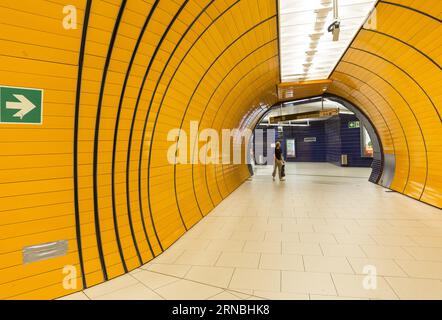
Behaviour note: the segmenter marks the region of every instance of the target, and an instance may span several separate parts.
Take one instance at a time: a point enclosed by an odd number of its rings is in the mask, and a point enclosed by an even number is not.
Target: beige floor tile
[[[234,269],[226,267],[211,267],[193,266],[190,270],[185,277],[186,279],[195,281],[210,285],[215,286],[226,288],[228,285],[233,273]]]
[[[388,235],[372,235],[372,237],[376,242],[376,243],[380,245],[395,246],[415,246],[416,244],[410,237],[404,236],[398,236],[392,235],[394,236]]]
[[[163,298],[159,295],[144,285],[140,283],[135,285],[114,291],[108,294],[98,296],[94,300],[162,300]]]
[[[327,225],[315,225],[314,227],[314,231],[318,233],[322,233],[341,234],[349,234],[347,228],[346,230],[345,226],[339,225],[331,225],[333,226]]]
[[[380,230],[378,227],[374,226],[346,226],[346,228],[350,234],[355,235],[377,235],[375,234],[381,235],[385,233],[385,232]]]
[[[228,230],[223,230],[219,229],[221,230],[208,230],[201,233],[198,238],[204,240],[214,240],[218,239],[219,240],[223,240],[230,239],[234,231]]]
[[[417,260],[434,261],[442,262],[442,248],[436,248],[414,247],[403,247],[404,250]]]
[[[419,278],[442,279],[442,262],[419,261],[409,260],[403,260],[397,259],[396,262],[410,277]]]
[[[388,222],[388,224],[393,226],[400,227],[432,227],[430,226],[434,225],[435,221],[432,221],[432,224],[428,225],[426,225],[424,221],[420,221],[415,219],[411,220],[401,220],[389,219]]]
[[[276,224],[280,225],[295,224],[297,223],[297,218],[291,217],[281,217],[283,218],[277,217],[269,217],[268,220],[268,224]],[[281,231],[280,229],[279,231]]]
[[[134,278],[148,287],[154,290],[160,287],[177,281],[179,278],[166,275],[154,272],[148,271],[144,271],[133,275]]]
[[[58,300],[89,300],[89,297],[83,292],[77,292],[72,294],[64,296],[65,297],[58,298]]]
[[[427,279],[400,278],[393,277],[387,277],[386,280],[388,282],[400,299],[413,300],[442,300],[442,281],[438,281]]]
[[[314,256],[303,256],[305,268],[306,272],[316,272],[337,273],[347,273],[354,274],[353,270],[345,257],[336,257]]]
[[[336,234],[334,235],[339,245],[340,244],[351,244],[355,245],[366,244],[376,245],[376,243],[373,238],[369,235],[346,234],[345,234]]]
[[[322,252],[320,247],[319,244],[305,243],[304,243],[282,242],[282,254],[288,254],[309,255],[322,255]]]
[[[265,241],[284,241],[295,242],[299,242],[299,235],[298,233],[286,232],[266,232],[265,237]]]
[[[376,289],[364,289],[364,280],[366,276],[359,275],[355,275],[333,274],[333,281],[335,285],[339,296],[348,297],[355,297],[375,299],[396,299],[398,298],[385,280],[384,278],[378,276],[376,279]]]
[[[255,268],[258,268],[259,263],[260,255],[259,253],[249,253],[223,252],[217,262],[215,266],[230,267]]]
[[[314,231],[313,226],[308,224],[285,224],[283,225],[282,226],[282,231],[284,232],[288,232],[295,233],[302,232],[313,233]]]
[[[375,227],[381,225],[391,225],[389,222],[389,220],[381,219],[357,219],[356,221],[358,226],[365,227]]]
[[[138,268],[135,269],[129,272],[129,274],[134,274],[139,272],[143,270],[144,269]]]
[[[187,280],[179,280],[179,281],[169,284],[155,290],[159,295],[168,300],[202,300],[207,299],[216,295],[224,291],[223,289],[218,288],[211,286],[202,284]]]
[[[309,300],[309,295],[307,294],[299,294],[287,292],[278,292],[266,291],[254,290],[254,296],[256,296],[267,299],[272,300]]]
[[[172,264],[177,260],[179,256],[183,254],[184,250],[185,249],[179,248],[175,249],[173,246],[168,249],[155,258],[155,262],[158,263],[168,264]]]
[[[305,297],[309,294],[311,299],[327,298],[351,298],[373,299],[389,297],[391,293],[383,278],[387,276],[390,283],[401,298],[414,297],[440,298],[440,272],[442,260],[442,216],[439,210],[395,193],[386,193],[383,187],[367,182],[371,168],[345,168],[323,163],[287,163],[288,178],[283,184],[270,181],[271,167],[257,166],[255,175],[226,198],[204,218],[162,254],[147,264],[130,272],[129,278],[115,279],[88,289],[93,298],[109,294],[109,298],[127,291],[124,297],[131,297],[130,287],[135,288],[133,298],[147,296],[149,289],[173,285],[174,294],[169,292],[168,297],[182,298],[198,280],[175,284],[194,266],[191,276],[197,279],[207,280],[219,285],[226,282],[228,274],[214,276],[213,267],[248,268],[258,271],[272,271],[285,274],[281,286],[290,288],[289,295]],[[259,289],[242,289],[220,291],[212,286],[203,287],[197,295],[190,294],[192,298],[228,297],[232,295],[242,299],[252,298],[283,299],[288,292]],[[359,278],[345,278],[343,272],[350,271],[344,260],[351,264],[352,271],[364,277],[362,269],[365,265],[374,265],[378,274],[380,293],[361,292]],[[338,297],[329,272],[333,272],[340,293]],[[276,250],[274,243],[282,243],[277,254],[261,253]],[[308,270],[313,272],[304,272],[304,261]],[[77,298],[84,298],[83,294],[77,294]],[[145,288],[140,287],[139,280]]]
[[[211,240],[211,241],[207,248],[206,247],[206,251],[212,251],[221,252],[219,251],[228,252],[241,252],[244,246],[246,241],[244,240]]]
[[[381,225],[377,227],[377,228],[381,230],[384,234],[388,235],[403,236],[423,235],[432,235],[430,234],[425,234],[423,230],[429,231],[429,228],[423,228],[403,227],[397,227],[385,225]]]
[[[331,275],[326,273],[299,272],[291,271],[282,271],[282,292],[288,292],[306,294],[314,294],[335,295],[336,293],[332,280]]]
[[[327,223],[325,218],[304,218],[300,217],[302,218],[297,218],[297,223],[300,224],[317,225],[326,225]]]
[[[126,274],[110,280],[101,284],[94,286],[84,290],[85,294],[90,298],[93,299],[101,295],[107,294],[120,289],[127,287],[132,286],[139,282],[131,276]]]
[[[323,251],[324,256],[345,257],[366,257],[365,253],[362,250],[358,245],[346,245],[340,244],[336,245],[332,244],[322,244],[320,245]]]
[[[280,292],[280,271],[267,270],[245,269],[237,268],[235,270],[229,286],[230,289],[246,289],[268,291],[273,291]]]
[[[276,254],[262,254],[260,261],[260,266],[259,264],[260,269],[283,270],[304,271],[304,268],[302,256],[298,255],[282,254],[284,255]]]
[[[414,240],[417,244],[423,247],[433,247],[442,248],[442,236],[411,236],[410,238]]]
[[[252,294],[253,296],[253,290],[249,289],[236,289],[232,290],[225,290],[228,292],[238,297],[243,300],[248,299]]]
[[[246,243],[243,249],[244,252],[261,253],[281,253],[281,247],[282,245],[280,241],[246,241]]]
[[[366,253],[367,257],[372,258],[396,259],[412,259],[411,255],[408,254],[405,250],[400,247],[396,246],[392,246],[370,245],[360,245],[361,249]]]
[[[213,266],[217,260],[220,255],[220,252],[204,251],[197,251],[199,252],[193,251],[186,251],[176,260],[176,264],[192,265]]]
[[[374,266],[376,269],[376,273],[381,276],[407,276],[404,272],[394,260],[390,259],[363,258],[358,258],[351,257],[347,258],[356,274],[366,274],[363,269],[368,266]]]
[[[254,296],[251,296],[245,300],[268,300],[270,299],[266,299],[261,297]]]
[[[265,231],[234,231],[230,239],[235,240],[244,240],[257,241],[264,240],[265,235]]]
[[[232,233],[236,231],[251,231],[251,230],[253,223],[235,222],[237,223],[227,223],[220,227],[221,229],[222,230],[227,232],[228,231],[232,232]]]
[[[337,242],[335,238],[332,234],[326,233],[305,233],[301,232],[300,235],[300,241],[303,243],[316,243],[333,244],[337,244]]]
[[[269,221],[269,217],[242,217],[240,221],[240,223],[249,223],[251,226],[255,224],[267,224]]]
[[[359,226],[358,222],[354,219],[336,218],[328,218],[324,219],[326,220],[328,226],[339,226],[343,227],[350,226]],[[347,208],[345,207],[341,207],[343,208],[338,209],[338,211],[346,211]],[[345,229],[345,232],[339,232],[342,233],[348,233],[348,231],[345,227],[344,229],[338,229],[344,231]],[[350,217],[352,216],[351,214]]]
[[[190,270],[191,266],[187,265],[167,264],[160,264],[152,263],[154,264],[150,264],[143,270],[153,271],[159,273],[168,275],[176,277],[183,278],[188,271]]]
[[[192,251],[200,251],[206,249],[210,242],[210,240],[199,239],[187,238],[185,239],[181,238],[175,242],[170,249],[173,248],[173,249],[179,251],[181,248],[181,250]]]
[[[242,299],[235,295],[227,291],[224,291],[216,295],[209,298],[208,300],[242,300]],[[249,297],[248,295],[247,299]]]
[[[256,224],[251,227],[250,231],[254,232],[258,231],[272,231],[281,232],[282,227],[281,224],[271,223],[273,224]]]
[[[310,300],[368,300],[365,298],[361,298],[347,297],[327,295],[310,295]]]

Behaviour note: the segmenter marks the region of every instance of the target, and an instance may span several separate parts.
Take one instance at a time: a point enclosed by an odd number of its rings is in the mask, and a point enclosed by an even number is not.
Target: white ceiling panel
[[[290,82],[326,79],[373,8],[377,0],[338,0],[338,16],[340,23],[339,41],[334,41],[331,33],[327,31],[328,26],[334,21],[333,12],[333,0],[279,0],[279,25],[281,64],[281,74],[282,82]]]

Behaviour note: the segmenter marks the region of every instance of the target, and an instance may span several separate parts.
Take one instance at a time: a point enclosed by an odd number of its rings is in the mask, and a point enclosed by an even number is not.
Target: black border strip
[[[177,19],[179,15],[189,0],[186,0],[181,6],[172,19],[168,25],[165,31],[162,35],[160,40],[157,45],[152,55],[145,73],[139,91],[133,114],[128,143],[128,150],[129,160],[127,163],[126,173],[128,176],[130,169],[130,156],[132,148],[133,134],[136,119],[139,105],[146,81],[156,57],[162,44],[164,41],[172,26]],[[140,149],[140,159],[138,169],[138,195],[140,206],[140,212],[144,218],[143,210],[141,188],[141,172],[142,168],[141,164],[142,154],[142,149]],[[161,251],[164,251],[157,232],[150,205],[149,206],[149,210],[150,218],[155,235],[157,241],[160,247]],[[142,139],[141,144],[144,145],[144,135],[142,135]],[[151,110],[147,110],[146,119],[150,111]],[[143,133],[147,127],[145,125]]]
[[[207,102],[203,112],[201,116],[200,117],[199,123],[201,123],[202,119],[204,116],[208,106],[210,103],[213,97],[226,78],[230,75],[233,70],[245,60],[253,54],[262,48],[278,39],[279,38],[275,38],[271,40],[256,48],[245,56],[231,68],[229,72],[226,74],[213,91]],[[195,187],[194,174],[194,166],[195,166],[192,162],[192,181],[195,197],[197,198]],[[212,203],[213,207],[215,207],[215,205],[211,195],[209,191],[207,180],[206,181],[206,185],[209,197]],[[192,150],[192,160],[194,157],[194,151],[196,150]]]
[[[75,222],[76,230],[77,244],[79,256],[80,269],[81,271],[83,288],[87,288],[87,283],[85,274],[82,250],[81,227],[79,202],[78,181],[78,140],[79,120],[80,106],[82,82],[82,76],[84,63],[84,59],[87,36],[88,27],[91,8],[92,0],[87,0],[84,17],[83,25],[82,36],[79,54],[77,84],[75,108],[74,121],[74,131],[73,162],[73,171],[74,193]]]
[[[143,37],[153,14],[157,7],[159,0],[156,0],[150,9],[150,10],[142,27],[131,57],[126,73],[120,96],[114,130],[112,161],[112,207],[115,216],[116,214],[115,174],[116,166],[116,154],[118,135],[122,105],[133,64]],[[127,211],[131,233],[135,248],[138,253],[138,247],[133,226],[130,199],[129,176],[126,174],[126,201]],[[148,245],[153,258],[155,255],[151,243],[148,236],[144,219],[141,215],[142,228]],[[127,159],[126,165],[128,165],[129,159]],[[129,152],[126,157],[129,158]],[[143,263],[141,260],[140,265]]]
[[[425,138],[424,136],[418,120],[414,112],[408,102],[400,92],[388,81],[384,78],[378,74],[360,65],[346,60],[342,60],[341,62],[350,64],[363,69],[363,70],[367,71],[376,76],[380,79],[386,83],[398,94],[408,107],[409,110],[413,116],[420,131],[424,146],[425,148]],[[411,161],[410,154],[408,154],[409,161],[410,163],[409,168],[411,165]],[[405,131],[402,127],[406,141],[407,141],[407,136],[406,138]],[[403,189],[402,193],[404,193],[406,188],[406,184]],[[402,125],[399,117],[397,117],[399,120],[401,127],[403,126]],[[409,151],[408,143],[409,142],[407,142],[407,147]],[[407,177],[407,182],[409,178],[409,177]],[[383,100],[387,101],[385,98]],[[408,176],[409,176],[410,172],[409,171]]]
[[[93,173],[94,210],[95,226],[97,245],[99,253],[101,266],[103,271],[104,280],[107,282],[108,278],[102,244],[99,216],[98,197],[98,157],[99,153],[98,150],[99,138],[100,124],[101,110],[105,84],[106,84],[107,74],[113,50],[114,45],[127,0],[122,0],[121,4],[110,41],[107,55],[104,67],[103,72],[99,97],[97,108],[95,128],[94,143]],[[127,273],[127,268],[126,268],[123,254],[119,237],[118,224],[115,212],[113,217],[116,240],[123,266]]]
[[[211,64],[206,70],[200,79],[193,92],[187,104],[181,120],[180,126],[179,130],[181,131],[186,115],[194,96],[199,88],[202,82],[211,69],[215,64],[224,54],[226,52],[238,41],[244,36],[259,26],[269,21],[275,17],[274,15],[263,20],[255,25],[244,32],[231,42],[228,46],[224,48],[222,52],[215,58]],[[177,204],[179,208],[179,205],[176,190],[176,164],[174,164],[174,178],[175,192]],[[154,137],[155,129],[158,118],[159,113],[158,111],[155,121],[153,129],[152,142]],[[150,167],[150,156],[152,149],[153,142],[150,147],[149,160],[149,169]],[[202,217],[203,214],[200,208],[197,197],[196,201]],[[179,136],[178,139],[179,142]],[[161,109],[161,104],[160,107]],[[177,144],[178,146],[178,141]]]

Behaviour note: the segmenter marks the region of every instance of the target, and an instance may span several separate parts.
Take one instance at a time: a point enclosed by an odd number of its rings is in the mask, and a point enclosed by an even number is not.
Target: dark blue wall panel
[[[361,157],[361,128],[349,128],[348,122],[355,121],[359,120],[353,115],[345,114],[340,114],[341,130],[340,134],[341,136],[341,150],[342,154],[347,154],[348,166],[357,167],[369,167],[372,162],[372,158]]]
[[[284,127],[284,143],[286,139],[295,139],[296,151],[296,158],[289,158],[285,157],[288,162],[326,162],[326,143],[324,130],[324,126],[322,122],[311,122],[309,127]],[[305,142],[304,139],[308,137],[316,137],[316,142]],[[284,156],[286,153],[285,142],[283,148]]]
[[[296,126],[283,126],[283,133],[278,133],[276,127],[271,127],[276,130],[275,137],[276,141],[281,141],[284,158],[289,162],[329,162],[340,166],[342,153],[347,155],[348,166],[370,167],[372,160],[371,158],[361,158],[361,145],[360,128],[356,128],[352,129],[348,128],[348,121],[358,121],[355,115],[340,114],[339,116],[335,116],[325,121],[320,121],[310,122],[310,126],[306,127]],[[295,139],[296,149],[296,158],[286,158],[286,146],[285,139]],[[303,138],[315,137],[317,142],[305,142]],[[258,126],[257,129],[262,129],[266,132],[267,126]],[[264,140],[263,150],[266,150],[266,140]]]
[[[340,166],[341,153],[342,155],[341,148],[341,124],[339,116],[335,116],[323,122],[325,130],[327,148],[326,149],[326,161]]]

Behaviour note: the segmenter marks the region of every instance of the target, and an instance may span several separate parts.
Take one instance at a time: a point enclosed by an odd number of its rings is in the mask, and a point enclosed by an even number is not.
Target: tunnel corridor
[[[77,297],[96,298],[134,285],[150,297],[181,298],[170,293],[181,287],[205,286],[201,298],[230,294],[239,298],[316,298],[327,297],[409,299],[412,286],[426,292],[428,298],[442,297],[442,126],[441,117],[442,1],[376,0],[375,6],[327,78],[281,83],[280,22],[278,0],[69,0],[69,6],[62,0],[2,0],[0,7],[0,242],[0,299],[52,299],[76,293]],[[223,163],[214,164],[184,163],[168,161],[168,131],[191,131],[192,122],[198,122],[197,129],[253,129],[268,109],[282,101],[292,101],[329,94],[355,105],[373,125],[378,134],[384,157],[381,168],[392,178],[386,183],[372,184],[357,170],[351,176],[315,175],[315,170],[332,171],[341,169],[326,166],[319,170],[302,163],[291,166],[285,186],[258,173],[251,178],[247,164]],[[352,286],[362,264],[372,258],[379,262],[380,290],[368,296]],[[35,262],[24,261],[24,249],[45,244],[63,247],[64,254]],[[38,96],[39,119],[26,123],[25,108],[13,115],[7,110],[38,103],[25,97],[30,92]],[[189,159],[197,159],[202,141],[189,148]],[[224,268],[219,282],[211,282],[216,268]],[[244,280],[241,269],[251,267],[250,280]],[[67,273],[73,275],[70,286],[61,285]],[[295,291],[285,288],[295,281],[302,284]],[[270,279],[260,287],[252,286],[261,278]],[[376,13],[376,29],[369,23]]]

